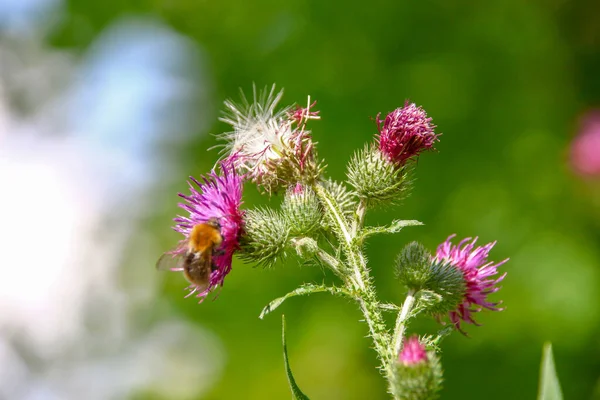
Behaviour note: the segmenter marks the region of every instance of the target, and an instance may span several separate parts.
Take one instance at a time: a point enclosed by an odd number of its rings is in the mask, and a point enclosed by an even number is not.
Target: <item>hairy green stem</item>
[[[381,370],[384,372],[390,388],[394,379],[394,361],[390,349],[390,338],[389,333],[385,325],[381,312],[378,307],[375,292],[370,284],[369,288],[365,291],[358,292],[358,301],[369,330],[370,337],[372,338],[374,346],[381,364]]]
[[[336,274],[340,275],[339,266],[340,266],[340,262],[335,258],[325,251],[319,248],[316,254],[316,255],[321,261],[327,265],[331,266],[330,267]]]
[[[355,213],[355,218],[350,229],[347,219],[341,214],[339,206],[324,188],[316,184],[314,189],[324,206],[325,212],[330,214],[337,225],[338,240],[342,246],[345,255],[352,270],[352,276],[346,281],[350,289],[354,292],[365,320],[369,329],[369,334],[373,341],[374,346],[381,364],[381,369],[388,382],[390,393],[393,393],[392,389],[395,383],[395,361],[396,357],[394,352],[393,339],[385,325],[382,313],[363,253],[362,243],[356,239],[360,234],[363,226],[366,209],[366,201],[361,200]]]
[[[365,284],[363,276],[363,271],[361,271],[361,260],[364,265],[364,257],[351,250],[354,245],[354,237],[352,236],[346,219],[341,212],[339,206],[329,194],[322,186],[317,184],[314,188],[315,192],[325,206],[327,211],[331,214],[339,229],[342,237],[338,238],[343,246],[347,257],[352,267],[353,273],[353,277],[351,279],[358,289],[365,290]],[[366,271],[366,266],[364,268]]]
[[[356,237],[358,232],[362,227],[364,222],[364,218],[366,213],[366,200],[363,198],[361,198],[358,205],[357,209],[355,213],[355,218],[353,223],[352,232],[352,237]]]
[[[327,192],[322,186],[317,184],[314,187],[315,192],[326,206],[328,211],[330,212],[333,217],[342,233],[344,241],[349,244],[352,240],[345,218],[340,211],[338,206],[333,198]]]
[[[411,311],[415,301],[415,294],[414,290],[409,290],[400,312],[399,313],[397,318],[393,336],[393,350],[394,348],[393,354],[397,355],[400,351],[406,326],[406,322],[410,315],[410,311]]]

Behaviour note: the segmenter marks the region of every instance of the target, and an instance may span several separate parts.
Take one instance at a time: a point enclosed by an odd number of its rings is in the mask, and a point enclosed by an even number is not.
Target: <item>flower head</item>
[[[275,85],[269,91],[265,90],[259,95],[254,87],[254,100],[251,105],[242,93],[242,103],[238,105],[230,101],[226,101],[227,112],[221,120],[233,126],[233,131],[223,134],[223,139],[227,141],[225,148],[234,159],[234,165],[241,173],[245,174],[254,182],[260,185],[269,193],[283,187],[300,182],[311,183],[319,176],[321,168],[315,161],[313,142],[309,131],[305,129],[308,119],[319,119],[318,112],[309,110],[315,103],[310,104],[310,99],[306,108],[297,107],[294,111],[290,106],[277,110],[277,106],[283,95],[283,91],[275,92]]]
[[[405,365],[412,365],[421,363],[427,361],[427,354],[425,348],[419,341],[418,337],[415,335],[405,340],[403,347],[399,355],[399,362]]]
[[[173,229],[184,235],[183,246],[179,246],[174,252],[175,255],[184,253],[191,232],[194,226],[214,220],[219,222],[222,241],[218,248],[214,249],[215,253],[212,258],[214,268],[210,276],[208,287],[204,288],[192,283],[188,288],[191,294],[196,293],[197,297],[203,298],[216,287],[223,284],[225,278],[231,270],[233,253],[239,248],[240,239],[243,232],[243,217],[244,213],[240,208],[242,201],[242,177],[238,175],[229,163],[221,163],[221,176],[213,170],[201,180],[190,177],[190,195],[179,194],[186,202],[178,205],[190,214],[186,217],[179,216],[173,220],[177,223]]]
[[[450,235],[447,240],[438,247],[433,261],[447,263],[453,266],[462,272],[465,283],[465,294],[455,310],[449,312],[450,319],[457,329],[461,330],[460,325],[461,320],[465,322],[477,325],[472,317],[473,313],[486,309],[496,311],[503,310],[497,307],[500,303],[492,303],[487,300],[488,295],[499,290],[496,285],[505,278],[506,272],[497,278],[491,278],[498,274],[497,268],[509,260],[507,259],[495,264],[487,260],[489,252],[494,247],[495,241],[482,247],[474,248],[477,239],[466,238],[457,245],[452,245],[451,240],[456,235]]]
[[[404,165],[408,159],[418,156],[422,151],[431,149],[438,136],[434,132],[435,125],[431,124],[431,120],[423,109],[407,101],[403,107],[397,109],[390,113],[382,120],[377,115],[377,121],[379,132],[378,140],[379,144],[379,149],[386,157],[390,161],[399,165]]]
[[[299,184],[289,188],[285,196],[282,206],[282,213],[284,218],[287,222],[291,234],[295,236],[310,236],[316,233],[322,226],[322,211],[320,203],[316,195],[311,187]]]
[[[425,348],[416,335],[405,340],[402,349],[399,354],[395,370],[394,378],[391,383],[391,390],[395,399],[410,400],[430,400],[438,398],[438,393],[441,389],[442,383],[442,371],[439,359],[434,352],[426,352]]]

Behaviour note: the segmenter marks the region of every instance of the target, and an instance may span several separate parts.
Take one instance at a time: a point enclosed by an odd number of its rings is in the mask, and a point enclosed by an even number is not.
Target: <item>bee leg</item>
[[[220,250],[215,250],[213,253],[214,256],[221,256],[225,254],[225,250],[223,249],[218,249]]]

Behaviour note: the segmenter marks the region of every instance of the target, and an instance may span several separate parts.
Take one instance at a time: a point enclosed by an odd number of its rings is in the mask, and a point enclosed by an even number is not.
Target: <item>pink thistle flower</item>
[[[305,188],[304,187],[301,183],[297,183],[291,190],[294,195],[300,195],[304,193],[305,192]]]
[[[214,170],[200,180],[190,177],[189,187],[190,195],[178,194],[187,202],[178,204],[183,209],[189,213],[189,217],[179,216],[174,219],[175,223],[174,230],[184,235],[185,239],[181,241],[177,249],[173,251],[173,256],[186,253],[190,234],[194,226],[214,220],[219,223],[222,241],[219,247],[214,249],[214,254],[212,258],[213,270],[210,275],[208,287],[204,288],[192,283],[188,288],[190,292],[188,296],[196,293],[197,297],[204,299],[208,293],[218,286],[223,286],[224,280],[231,270],[233,253],[239,249],[240,239],[243,233],[243,219],[244,211],[240,210],[242,202],[242,188],[243,180],[229,163],[221,163],[222,174],[218,175]]]
[[[472,314],[485,308],[494,311],[499,311],[503,309],[496,307],[501,303],[493,303],[486,300],[489,294],[494,293],[500,289],[496,285],[504,279],[506,273],[496,278],[490,278],[498,274],[497,268],[505,263],[508,259],[495,264],[487,260],[489,252],[497,242],[489,243],[482,247],[473,248],[477,239],[466,238],[457,245],[452,245],[451,240],[456,235],[451,235],[437,249],[433,262],[445,262],[455,267],[463,273],[466,289],[462,301],[455,310],[449,312],[449,318],[458,330],[462,332],[460,325],[461,320],[468,323],[479,325],[472,319]]]
[[[408,159],[416,157],[423,151],[433,149],[433,146],[438,137],[434,132],[436,126],[431,123],[432,119],[428,117],[425,111],[420,107],[406,101],[404,107],[398,108],[386,116],[385,120],[381,120],[379,113],[376,119],[379,132],[378,138],[379,146],[379,150],[392,162],[400,165],[404,165]]]
[[[427,361],[427,356],[425,348],[419,341],[418,337],[415,335],[405,340],[403,347],[399,354],[399,362],[405,365],[413,365],[421,363]]]
[[[583,117],[580,124],[580,130],[578,135],[573,141],[571,147],[571,164],[574,170],[580,175],[589,177],[600,176],[600,110],[592,110]]]

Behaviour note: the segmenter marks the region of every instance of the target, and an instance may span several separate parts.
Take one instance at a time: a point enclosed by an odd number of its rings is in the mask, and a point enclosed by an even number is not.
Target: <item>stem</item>
[[[400,312],[397,318],[393,337],[394,349],[393,355],[399,354],[402,343],[406,325],[406,321],[408,318],[415,301],[415,296],[414,298],[415,290],[409,290]]]
[[[334,201],[328,194],[323,187],[317,184],[314,189],[317,194],[321,199],[327,206],[328,210],[334,217],[339,227],[343,234],[344,240],[348,245],[351,244],[352,238],[349,232],[347,224],[344,217],[339,211],[338,207],[334,206]]]
[[[358,289],[365,290],[366,288],[363,276],[363,270],[366,271],[366,266],[361,251],[352,251],[354,239],[354,236],[351,236],[349,228],[345,217],[344,217],[335,201],[323,187],[317,184],[314,188],[315,192],[326,206],[328,211],[330,212],[342,234],[342,238],[340,238],[346,253],[346,255],[352,266],[354,276],[350,278]]]
[[[338,239],[344,251],[346,257],[353,271],[353,276],[348,277],[347,283],[355,294],[366,323],[381,365],[381,369],[384,374],[391,392],[395,379],[395,357],[392,351],[392,338],[385,324],[376,294],[362,250],[362,245],[356,239],[359,232],[362,228],[366,211],[366,201],[361,199],[355,213],[355,219],[350,231],[348,222],[341,212],[339,206],[326,190],[321,185],[315,185],[314,190],[325,206],[327,212],[331,214],[339,229],[338,234]]]
[[[383,319],[381,312],[378,308],[374,289],[370,284],[366,291],[361,291],[357,293],[359,305],[369,329],[369,332],[379,359],[381,363],[381,370],[385,372],[385,376],[388,381],[390,388],[395,378],[394,369],[394,360],[390,351],[390,336]]]
[[[355,218],[352,229],[352,236],[355,237],[360,229],[362,228],[364,222],[364,218],[366,213],[366,200],[363,198],[360,199],[355,215]]]
[[[335,258],[325,251],[319,248],[316,254],[317,257],[324,263],[330,266],[330,267],[335,273],[339,275],[340,273],[339,269],[338,268],[340,264],[340,262]]]

